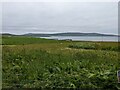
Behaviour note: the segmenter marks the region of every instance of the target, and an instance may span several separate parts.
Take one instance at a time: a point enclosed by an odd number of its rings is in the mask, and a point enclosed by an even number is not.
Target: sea
[[[97,41],[110,42],[119,42],[119,37],[117,36],[52,36],[48,37],[39,37],[42,38],[49,39],[62,40],[66,40],[79,41]]]

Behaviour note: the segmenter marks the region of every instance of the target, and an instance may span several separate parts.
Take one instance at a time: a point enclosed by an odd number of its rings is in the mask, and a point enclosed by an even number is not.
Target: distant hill
[[[102,34],[96,33],[58,33],[56,34],[52,34],[55,36],[115,36],[113,35]]]
[[[92,33],[78,33],[70,32],[68,33],[62,33],[48,34],[32,34],[34,33],[23,34],[26,36],[32,36],[43,37],[56,36],[117,36],[115,35],[106,34]]]
[[[29,36],[42,37],[49,37],[54,35],[52,34],[39,34],[27,33],[29,34],[24,34],[24,36]]]
[[[78,33],[74,32],[70,32],[68,33],[61,33],[49,34],[35,33],[30,33],[21,35],[17,35],[6,33],[1,34],[4,36],[27,36],[40,37],[44,37],[57,36],[118,36],[116,35],[105,34],[95,33]]]
[[[0,34],[0,35],[7,36],[12,36],[14,34],[5,33],[4,33]]]

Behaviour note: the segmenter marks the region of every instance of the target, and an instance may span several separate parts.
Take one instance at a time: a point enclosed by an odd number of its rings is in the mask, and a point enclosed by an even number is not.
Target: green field
[[[29,37],[20,37],[14,36],[10,37],[4,36],[2,38],[2,63],[3,69],[2,74],[2,80],[3,78],[2,84],[3,88],[87,88],[114,89],[118,89],[120,88],[120,84],[118,84],[117,77],[117,72],[120,68],[120,60],[118,57],[119,52],[118,47],[119,46],[117,42],[87,42],[67,41],[49,40],[45,39]]]

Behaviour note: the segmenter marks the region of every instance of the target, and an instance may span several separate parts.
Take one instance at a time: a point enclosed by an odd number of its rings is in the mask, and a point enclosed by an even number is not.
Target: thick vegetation
[[[116,73],[119,68],[120,62],[118,55],[119,52],[116,50],[97,49],[93,48],[87,49],[86,47],[77,49],[78,48],[71,48],[70,44],[71,45],[81,45],[85,46],[86,42],[73,42],[50,40],[48,40],[44,39],[21,37],[25,39],[21,39],[20,37],[8,37],[4,37],[3,40],[3,50],[2,54],[3,62],[2,60],[3,66],[3,88],[92,88],[113,89],[118,89],[120,88],[118,83],[117,82],[117,78]],[[103,46],[101,47],[110,47],[110,44],[113,46],[111,47],[116,47],[116,43],[102,43],[98,42]],[[92,43],[94,42],[87,42],[87,45],[90,47],[94,46]]]
[[[85,42],[83,43],[78,43],[72,44],[67,47],[71,48],[82,49],[87,49],[100,50],[106,50],[115,51],[119,51],[119,50],[120,47],[118,43],[110,43],[100,42],[96,42],[98,43],[94,42],[90,43],[91,42],[87,43],[89,42]]]

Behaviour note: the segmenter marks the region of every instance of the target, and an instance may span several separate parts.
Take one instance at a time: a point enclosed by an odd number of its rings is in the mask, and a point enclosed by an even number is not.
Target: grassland
[[[116,73],[118,69],[119,71],[120,65],[120,61],[118,57],[119,52],[118,47],[119,46],[117,42],[81,42],[50,40],[38,38],[26,37],[18,37],[16,36],[12,37],[8,37],[4,36],[2,39],[2,63],[3,67],[2,71],[3,77],[3,88],[87,88],[114,89],[118,89],[120,88],[120,84],[117,83],[117,78]]]

